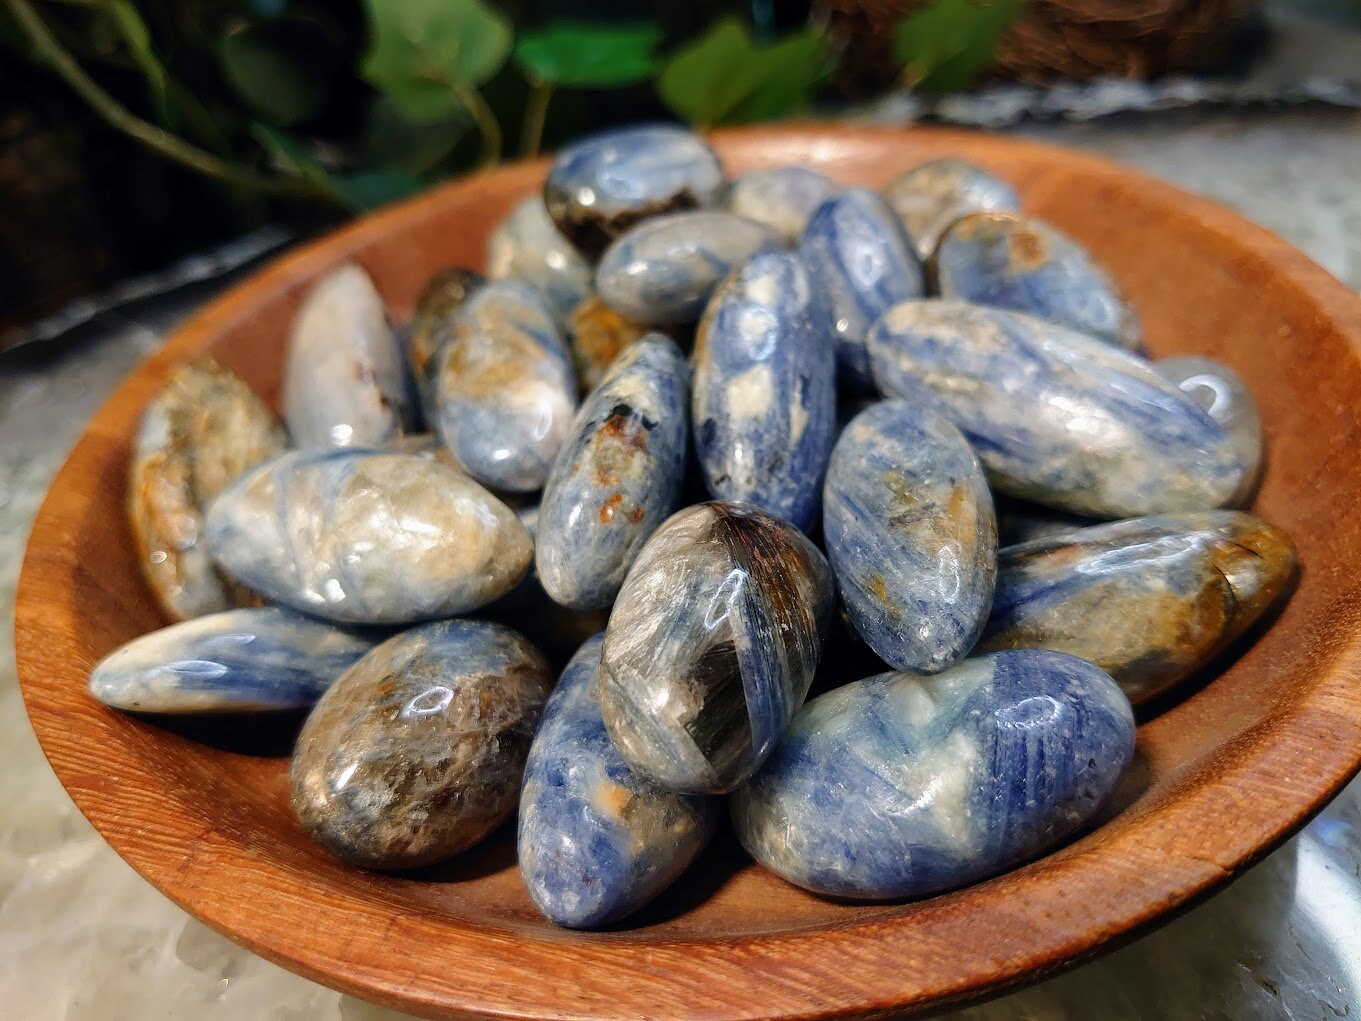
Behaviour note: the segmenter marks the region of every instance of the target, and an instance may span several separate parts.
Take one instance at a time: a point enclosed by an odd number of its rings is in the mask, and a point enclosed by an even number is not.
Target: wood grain
[[[872,187],[929,157],[956,152],[1013,180],[1029,209],[1086,243],[1132,295],[1155,354],[1194,353],[1223,359],[1241,374],[1260,401],[1270,452],[1257,512],[1293,534],[1304,567],[1297,593],[1277,622],[1210,683],[1140,727],[1137,762],[1103,825],[1059,852],[987,883],[911,905],[852,906],[816,899],[746,862],[729,839],[705,855],[682,884],[628,929],[593,934],[558,931],[536,915],[518,878],[508,833],[450,865],[415,876],[376,876],[337,863],[303,836],[286,807],[286,761],[211,744],[98,706],[84,690],[89,667],[118,644],[161,623],[140,580],[120,507],[129,446],[139,412],[177,363],[208,350],[277,403],[285,328],[310,280],[347,258],[366,266],[398,317],[405,317],[428,274],[449,263],[481,267],[488,228],[543,178],[543,160],[446,185],[290,254],[206,307],[124,384],[97,416],[55,482],[37,519],[20,582],[15,627],[20,678],[32,722],[53,767],[83,812],[135,869],[193,915],[270,959],[342,990],[431,1017],[578,1018],[832,1018],[937,1008],[1038,978],[1126,939],[1212,891],[1283,841],[1352,776],[1361,757],[1361,514],[1361,301],[1300,253],[1223,209],[1116,166],[1032,144],[945,130],[883,131],[798,127],[719,133],[714,140],[730,172],[794,161]]]

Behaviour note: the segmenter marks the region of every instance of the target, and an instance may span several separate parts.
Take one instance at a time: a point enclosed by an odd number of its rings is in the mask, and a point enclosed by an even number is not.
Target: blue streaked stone
[[[816,698],[802,710],[761,772],[732,797],[732,814],[740,841],[756,860],[793,883],[824,895],[871,899],[920,897],[967,884],[1020,864],[1058,845],[1088,824],[1112,792],[1134,753],[1134,719],[1128,701],[1107,674],[1088,662],[1059,653],[1025,650],[972,658],[934,677],[892,672],[855,682]]]
[[[971,213],[992,211],[1007,212],[1020,209],[1019,199],[1010,185],[984,170],[956,157],[943,157],[928,162],[898,176],[884,189],[883,194],[913,240],[920,258],[925,261],[932,255],[942,234],[956,220]]]
[[[558,230],[549,216],[541,195],[533,195],[521,201],[489,237],[487,251],[487,273],[491,279],[516,279],[539,292],[560,328],[565,328],[572,309],[592,293],[592,267]]]
[[[1175,384],[1226,430],[1245,468],[1243,480],[1239,490],[1229,502],[1231,506],[1246,506],[1251,502],[1261,478],[1264,441],[1261,421],[1253,396],[1241,378],[1228,366],[1208,358],[1184,356],[1162,359],[1153,363],[1154,370]]]
[[[739,176],[729,186],[724,203],[729,211],[768,224],[789,244],[796,242],[814,211],[840,187],[818,172],[799,165],[788,165],[754,170]]]

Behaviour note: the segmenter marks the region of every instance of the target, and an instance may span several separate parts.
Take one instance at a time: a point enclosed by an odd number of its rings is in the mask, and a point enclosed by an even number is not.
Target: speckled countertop
[[[374,1021],[402,1016],[331,991],[266,963],[192,920],[143,881],[108,848],[77,812],[44,762],[23,711],[14,673],[11,605],[25,537],[46,486],[88,418],[127,371],[160,343],[166,331],[211,293],[201,288],[127,313],[107,314],[78,333],[54,358],[0,361],[0,699],[0,1021],[191,1019],[285,1021]],[[1096,962],[1000,1000],[951,1015],[955,1021],[1086,1021],[1240,1021],[1257,1018],[1328,1021],[1361,1013],[1361,784],[1358,780],[1302,833],[1225,891],[1166,927]],[[1292,241],[1354,288],[1361,288],[1361,114],[1315,110],[1246,115],[1180,115],[1027,129],[1032,137],[1104,154],[1221,201]]]

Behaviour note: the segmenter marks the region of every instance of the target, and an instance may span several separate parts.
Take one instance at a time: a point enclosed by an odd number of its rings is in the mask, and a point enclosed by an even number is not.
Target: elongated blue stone
[[[925,261],[933,254],[941,236],[953,222],[971,213],[993,211],[1017,211],[1020,207],[1019,199],[1010,185],[984,170],[956,157],[944,157],[930,161],[895,178],[884,190],[884,196],[912,238],[920,258]]]
[[[601,710],[612,739],[632,769],[671,791],[724,793],[748,778],[769,754],[809,689],[833,608],[834,594],[830,572],[820,551],[798,530],[748,504],[713,502],[685,508],[663,524],[643,548],[622,588],[606,628],[601,675]]]
[[[456,615],[485,605],[512,589],[526,573],[533,555],[531,539],[511,510],[471,479],[442,464],[415,454],[354,451],[293,451],[260,466],[239,479],[208,509],[207,546],[217,562],[235,577],[273,601],[340,623],[400,624]]]
[[[838,190],[838,186],[820,173],[799,165],[788,165],[754,170],[739,176],[731,183],[725,197],[725,207],[731,212],[768,224],[789,244],[796,242],[814,211]]]
[[[1222,506],[1236,494],[1244,467],[1224,429],[1143,359],[1105,343],[1030,316],[943,299],[904,303],[891,309],[870,331],[869,346],[876,380],[883,393],[933,402],[968,437],[996,490],[1099,519]]]
[[[1191,356],[1162,359],[1153,363],[1154,370],[1174,383],[1226,431],[1245,467],[1243,481],[1237,493],[1229,502],[1231,506],[1246,506],[1251,500],[1260,482],[1264,450],[1264,441],[1261,421],[1253,396],[1241,378],[1229,367],[1211,359]]]
[[[1287,588],[1296,564],[1294,546],[1282,531],[1254,517],[1237,511],[1202,511],[1133,519],[1089,527],[1003,549],[1000,554],[996,597],[980,649],[1045,648],[1080,656],[1106,669],[1134,702],[1160,693],[1204,665],[1256,622]]]
[[[487,273],[493,279],[516,279],[534,288],[553,314],[559,327],[564,329],[572,309],[592,293],[592,268],[587,261],[558,230],[549,216],[540,194],[523,199],[489,237],[487,252]]]
[[[225,611],[182,622],[137,637],[104,658],[90,674],[90,693],[103,704],[127,711],[166,714],[226,713],[292,710],[310,707],[345,670],[373,646],[371,638],[277,607],[258,607]]]
[[[713,290],[729,271],[758,252],[778,246],[778,237],[769,226],[728,212],[699,210],[659,216],[643,222],[619,238],[604,253],[596,270],[595,284],[598,295],[621,316],[634,322],[667,325],[693,323],[698,319]]]
[[[441,348],[436,373],[437,431],[470,475],[489,486],[513,492],[530,492],[542,487],[553,462],[567,437],[575,410],[577,387],[569,356],[551,316],[536,291],[516,281],[492,281],[477,290],[461,308],[452,338]]]
[[[828,199],[814,212],[797,246],[814,286],[823,295],[828,330],[835,339],[838,378],[842,384],[865,390],[874,385],[864,338],[871,325],[892,305],[924,295],[923,269],[910,240],[892,210],[879,195],[865,188],[849,188]]]
[[[1007,213],[980,213],[961,218],[944,233],[936,249],[932,265],[940,296],[1033,315],[1136,352],[1142,348],[1142,335],[1136,313],[1109,276],[1078,243],[1043,222]]]
[[[714,152],[698,135],[677,125],[653,124],[626,127],[594,134],[561,150],[551,166],[544,187],[544,200],[549,215],[563,234],[591,258],[599,255],[609,244],[637,222],[663,213],[713,205],[720,197],[724,183],[723,170]]]
[[[404,349],[409,370],[415,383],[426,426],[432,428],[437,416],[436,401],[436,383],[439,351],[453,336],[459,313],[470,296],[487,281],[480,273],[462,267],[451,267],[436,272],[429,279],[417,299],[409,329],[405,333]]]
[[[823,527],[827,554],[850,620],[868,644],[889,666],[931,674],[950,667],[972,649],[986,621],[996,574],[997,536],[991,495],[977,459],[960,431],[939,413],[919,403],[885,400],[861,413],[845,428],[833,452],[825,486]]]
[[[749,502],[807,531],[816,523],[821,497],[821,484],[834,437],[836,402],[834,352],[820,298],[798,257],[788,251],[759,254],[725,281],[712,298],[697,331],[694,361],[693,413],[697,452],[710,493],[717,498]]]
[[[556,924],[574,928],[594,928],[618,921],[647,904],[679,877],[713,835],[718,816],[716,799],[668,792],[637,776],[626,764],[606,733],[599,702],[599,668],[603,635],[588,638],[569,663],[546,706],[526,763],[518,820],[518,859],[525,885],[539,910]]]
[[[757,861],[796,885],[830,896],[873,899],[920,897],[967,884],[1020,864],[1052,848],[1085,827],[1112,792],[1134,753],[1134,721],[1129,702],[1110,678],[1091,663],[1059,653],[1026,650],[969,658],[945,673],[927,677],[891,672],[849,684],[814,699],[801,711],[763,770],[731,798],[732,815],[741,843]]]
[[[603,609],[612,603],[643,543],[675,509],[684,475],[688,436],[688,365],[674,341],[655,332],[634,343],[615,362],[581,408],[568,441],[547,482],[538,514],[536,564],[540,582],[554,601],[577,609]]]

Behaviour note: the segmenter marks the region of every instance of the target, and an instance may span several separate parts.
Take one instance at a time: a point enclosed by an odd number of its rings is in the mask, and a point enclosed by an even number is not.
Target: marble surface
[[[324,988],[268,963],[190,919],[126,866],[79,815],[44,762],[23,711],[14,673],[11,623],[14,588],[28,528],[50,479],[92,413],[122,376],[161,343],[162,334],[212,293],[202,284],[152,306],[106,314],[40,362],[36,355],[0,360],[0,618],[0,920],[0,1016],[25,1021],[140,1021],[151,1018],[202,1021],[399,1021],[402,1015]],[[1329,1021],[1361,1010],[1361,786],[1351,785],[1305,830],[1220,894],[1167,926],[1099,960],[1020,992],[952,1014],[949,1021],[1146,1021],[1276,1021]],[[1169,116],[1028,129],[1027,135],[1108,155],[1226,203],[1289,239],[1354,288],[1361,283],[1361,114],[1335,111],[1296,111],[1261,115]]]

